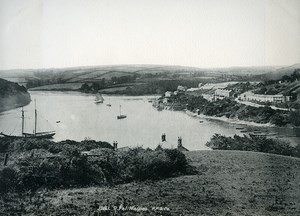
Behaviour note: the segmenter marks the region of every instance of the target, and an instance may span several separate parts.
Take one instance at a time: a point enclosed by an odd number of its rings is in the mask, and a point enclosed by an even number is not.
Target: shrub
[[[0,172],[0,193],[5,193],[14,190],[16,185],[16,171],[12,168],[8,167],[4,167]]]
[[[271,139],[265,137],[253,136],[254,135],[247,136],[243,136],[243,137],[236,135],[233,137],[228,137],[217,134],[215,134],[210,141],[205,144],[212,149],[229,150],[236,150],[251,151],[269,153],[283,155],[299,157],[299,152],[300,148],[299,146],[293,147],[287,142],[281,140]]]
[[[75,145],[71,141],[64,145],[65,149],[58,154],[53,154],[44,149],[34,149],[24,152],[16,157],[16,161],[13,165],[14,169],[10,170],[5,170],[0,173],[0,183],[5,186],[1,190],[6,193],[5,187],[10,190],[25,191],[29,190],[34,191],[40,188],[59,188],[78,187],[94,185],[100,185],[124,183],[132,181],[136,181],[155,180],[183,174],[192,174],[186,158],[184,154],[176,149],[168,150],[161,149],[156,151],[149,149],[144,149],[140,147],[134,148],[127,151],[114,151],[108,148],[96,149],[96,156],[90,156],[83,154],[81,148]],[[9,186],[10,182],[14,182],[13,187]]]

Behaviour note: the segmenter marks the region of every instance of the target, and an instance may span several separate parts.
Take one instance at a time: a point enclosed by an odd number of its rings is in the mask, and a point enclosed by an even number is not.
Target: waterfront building
[[[170,102],[170,101],[169,97],[165,97],[164,99],[163,97],[163,103],[166,104]]]
[[[214,98],[215,100],[219,99],[222,99],[233,96],[233,93],[235,93],[231,90],[221,89],[217,89],[214,94]]]
[[[199,83],[198,86],[198,88],[201,88],[204,84],[203,83]]]
[[[202,94],[201,96],[205,99],[209,101],[213,101],[214,99],[214,95],[212,94]]]
[[[177,88],[178,93],[179,92],[183,92],[187,90],[187,87],[179,85]]]
[[[207,83],[203,85],[202,83],[198,85],[199,89],[224,89],[229,86],[237,83],[239,82],[223,82],[219,83]]]
[[[165,92],[165,97],[171,97],[173,94],[174,93],[170,91],[166,91],[168,92]]]

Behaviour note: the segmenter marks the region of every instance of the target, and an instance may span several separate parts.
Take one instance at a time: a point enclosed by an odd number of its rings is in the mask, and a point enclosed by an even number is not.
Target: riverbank
[[[24,205],[25,211],[19,213],[23,215],[92,215],[98,212],[99,207],[103,210],[105,206],[118,207],[125,202],[128,207],[135,207],[135,209],[143,209],[139,212],[135,211],[126,211],[121,213],[125,215],[170,215],[174,216],[185,215],[229,215],[234,216],[259,215],[274,216],[285,215],[298,216],[300,212],[300,189],[299,185],[300,177],[300,160],[296,158],[261,153],[234,151],[194,151],[184,153],[190,162],[198,171],[198,175],[188,175],[156,181],[135,182],[108,187],[88,187],[73,189],[41,190],[35,194],[22,197],[12,195],[0,198],[0,212],[5,215],[11,210],[17,212]],[[163,214],[159,210],[148,212],[144,209],[164,209]]]
[[[279,127],[300,127],[300,111],[298,110],[287,111],[283,110],[275,110],[268,106],[259,107],[255,107],[239,103],[232,98],[225,98],[221,100],[217,100],[209,101],[201,96],[190,95],[186,93],[182,93],[174,96],[161,98],[156,102],[156,106],[160,108],[169,107],[182,107],[181,110],[185,109],[198,114],[202,114],[206,116],[213,117],[219,117],[223,120],[227,120],[226,118],[230,119],[231,122],[239,122],[243,124],[254,123],[258,126],[262,124],[265,126],[270,127],[273,125]]]
[[[197,115],[197,114],[190,111],[185,111],[186,114],[190,116],[196,117],[202,119],[209,119],[216,120],[232,124],[240,125],[244,125],[258,127],[276,127],[276,126],[270,123],[257,123],[248,121],[240,120],[236,118],[234,119],[228,118],[224,116],[220,117],[214,116],[208,116],[203,114]]]

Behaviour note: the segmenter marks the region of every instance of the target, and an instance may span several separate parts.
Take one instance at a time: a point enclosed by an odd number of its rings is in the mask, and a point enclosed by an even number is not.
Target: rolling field
[[[121,202],[126,202],[127,206],[136,206],[150,209],[154,207],[164,207],[168,209],[163,213],[148,212],[142,213],[123,212],[124,215],[238,215],[300,215],[300,160],[296,158],[252,152],[226,151],[195,151],[185,153],[193,166],[200,172],[196,175],[183,176],[156,181],[139,182],[107,187],[94,187],[47,191],[42,191],[31,198],[23,198],[18,201],[9,198],[3,209],[3,198],[1,202],[1,209],[7,213],[9,208],[18,209],[18,205],[25,205],[26,212],[21,215],[43,215],[94,215],[97,208],[106,205],[119,206]]]
[[[40,87],[31,88],[28,90],[35,91],[56,91],[61,90],[72,91],[79,90],[83,83],[65,83],[61,84],[56,84],[40,86]]]

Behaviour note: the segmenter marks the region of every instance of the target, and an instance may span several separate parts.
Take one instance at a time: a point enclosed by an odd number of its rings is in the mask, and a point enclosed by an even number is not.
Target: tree
[[[296,111],[291,111],[289,115],[289,119],[292,125],[293,124],[294,126],[298,126],[296,127],[300,126],[300,110],[294,110]]]
[[[87,83],[86,83],[82,84],[82,85],[79,90],[82,92],[87,93],[88,93],[92,90],[91,89]]]

